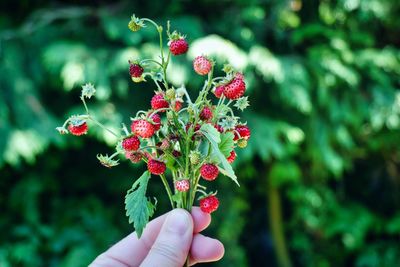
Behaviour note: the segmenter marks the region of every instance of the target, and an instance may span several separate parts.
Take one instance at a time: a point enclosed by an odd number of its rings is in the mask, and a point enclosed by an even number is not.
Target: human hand
[[[207,228],[211,221],[211,214],[204,213],[197,207],[193,207],[191,215],[186,211],[182,209],[175,209],[151,221],[146,227],[140,239],[139,240],[135,232],[129,235],[100,255],[88,266],[91,267],[131,267],[135,266],[146,267],[179,267],[183,266],[189,253],[190,253],[190,265],[197,263],[215,261],[221,259],[224,253],[224,247],[220,241],[205,236],[198,233]]]

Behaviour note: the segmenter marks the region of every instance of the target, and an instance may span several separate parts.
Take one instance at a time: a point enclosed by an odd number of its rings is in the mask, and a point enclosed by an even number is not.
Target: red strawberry
[[[154,130],[157,131],[161,128],[161,118],[159,114],[156,113],[152,115],[151,118],[153,122]]]
[[[210,120],[211,118],[212,120],[213,114],[211,108],[207,106],[205,106],[202,110],[199,116],[201,120],[206,121]]]
[[[177,100],[175,102],[175,111],[177,112],[182,108],[182,104],[183,104],[181,101]]]
[[[190,187],[190,183],[189,180],[185,179],[181,180],[177,180],[175,183],[175,187],[177,191],[184,192],[188,191]]]
[[[200,173],[201,175],[205,180],[212,181],[216,179],[219,173],[218,167],[216,165],[208,163],[204,164],[203,164],[200,169]]]
[[[238,73],[232,81],[228,84],[224,86],[224,90],[223,93],[228,99],[235,100],[239,98],[244,94],[246,89],[246,85],[243,79],[243,75],[239,73]]]
[[[135,151],[139,149],[140,145],[140,141],[138,137],[136,136],[130,136],[132,137],[125,138],[122,142],[122,146],[125,151]]]
[[[179,38],[181,39],[172,40],[169,45],[169,49],[172,54],[175,55],[180,55],[186,53],[188,50],[188,45],[187,41],[183,38]]]
[[[200,130],[201,127],[200,124],[196,124],[195,129],[194,127],[194,132],[198,132],[196,131]],[[192,128],[192,123],[187,123],[186,126],[186,133],[190,128],[191,126]]]
[[[214,128],[218,130],[218,132],[223,133],[224,131],[223,127],[217,124],[214,124]]]
[[[80,136],[87,133],[88,129],[88,126],[86,122],[84,121],[82,122],[79,123],[81,124],[77,124],[71,123],[69,124],[68,129],[70,133],[76,136]]]
[[[138,152],[134,152],[128,151],[126,152],[125,153],[125,157],[131,161],[132,163],[136,163],[140,162],[143,156],[142,153]]]
[[[199,56],[195,58],[193,62],[193,67],[196,73],[200,75],[207,75],[210,71],[212,67],[212,64],[210,60],[204,56]]]
[[[200,207],[202,211],[207,213],[211,213],[217,210],[219,205],[219,201],[217,197],[213,195],[200,199]]]
[[[173,152],[172,150],[172,155],[177,158],[178,157],[180,157],[182,155],[180,151],[176,150],[174,150]]]
[[[132,122],[131,127],[132,132],[136,135],[143,138],[148,138],[154,135],[154,134],[156,130],[154,125],[146,120],[142,119],[140,119]]]
[[[167,100],[165,100],[164,95],[160,93],[158,93],[153,96],[151,100],[151,105],[152,109],[157,110],[157,109],[168,108],[169,106],[169,104]],[[165,110],[163,110],[159,112],[165,112]]]
[[[227,157],[227,161],[230,163],[233,163],[235,160],[237,155],[235,151],[233,149],[230,153],[229,157]]]
[[[155,175],[159,175],[164,173],[166,169],[166,166],[164,162],[159,161],[155,159],[149,159],[148,164],[147,162],[147,167],[150,173],[154,174]]]
[[[129,70],[131,77],[137,78],[141,77],[144,71],[143,67],[140,64],[136,63],[131,63],[129,60],[130,66]]]
[[[221,98],[223,94],[224,90],[224,86],[222,85],[217,87],[216,87],[214,91],[214,95],[218,98]]]
[[[235,127],[234,136],[234,141],[236,141],[242,138],[246,140],[248,140],[250,137],[251,136],[251,132],[248,126],[244,125],[238,125]]]

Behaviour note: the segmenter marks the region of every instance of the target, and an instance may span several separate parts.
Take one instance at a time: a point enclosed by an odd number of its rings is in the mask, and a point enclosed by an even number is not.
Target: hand
[[[190,253],[190,265],[197,263],[215,261],[221,259],[224,253],[224,247],[220,241],[198,234],[208,226],[212,220],[210,214],[204,213],[197,207],[193,207],[191,215],[185,210],[181,209],[176,209],[153,220],[147,225],[140,239],[133,233],[124,238],[105,252],[98,256],[89,267],[131,267],[135,266],[146,267],[179,267],[183,266],[189,253]]]

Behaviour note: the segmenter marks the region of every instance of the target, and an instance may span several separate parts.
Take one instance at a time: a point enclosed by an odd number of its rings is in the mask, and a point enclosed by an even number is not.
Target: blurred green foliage
[[[90,105],[100,119],[109,127],[117,127],[138,110],[147,106],[153,89],[151,84],[132,84],[127,73],[127,60],[154,55],[157,49],[155,33],[147,29],[134,34],[128,31],[127,23],[132,13],[153,18],[160,22],[170,19],[173,26],[188,36],[191,48],[187,57],[174,58],[169,76],[176,87],[185,82],[190,90],[196,91],[203,81],[192,72],[190,60],[200,53],[210,54],[222,63],[227,62],[244,71],[252,106],[244,115],[252,130],[252,138],[247,149],[238,152],[238,159],[235,165],[242,185],[238,190],[228,179],[220,178],[217,185],[222,201],[221,210],[213,216],[214,222],[206,234],[219,236],[227,248],[224,259],[208,266],[275,266],[342,266],[375,267],[400,266],[400,175],[399,171],[400,155],[400,2],[395,0],[279,1],[266,0],[182,1],[117,1],[110,5],[100,1],[81,7],[78,1],[5,1],[0,3],[0,191],[0,266],[85,266],[96,256],[131,230],[124,215],[123,196],[144,167],[126,163],[112,170],[101,168],[94,157],[98,152],[107,153],[114,140],[107,133],[94,129],[87,138],[59,137],[55,129],[66,116],[80,112],[79,85],[86,82],[94,82],[99,92]],[[165,195],[160,181],[152,178],[149,195]],[[168,210],[167,198],[159,197],[158,215]],[[269,221],[282,226],[268,231]],[[281,202],[272,202],[270,197],[277,193]],[[275,240],[277,251],[277,258],[272,253]],[[279,236],[284,237],[283,243],[276,242]]]

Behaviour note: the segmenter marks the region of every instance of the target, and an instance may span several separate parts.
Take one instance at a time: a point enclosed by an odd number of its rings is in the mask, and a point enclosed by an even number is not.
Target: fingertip
[[[199,207],[193,207],[191,212],[192,218],[193,216],[194,229],[194,233],[198,233],[202,231],[208,227],[211,222],[211,215],[208,213],[203,212]]]
[[[190,252],[191,258],[191,263],[193,264],[201,262],[211,262],[220,260],[224,256],[225,250],[223,244],[219,240],[204,236],[200,234],[196,234],[193,238],[192,244]]]

